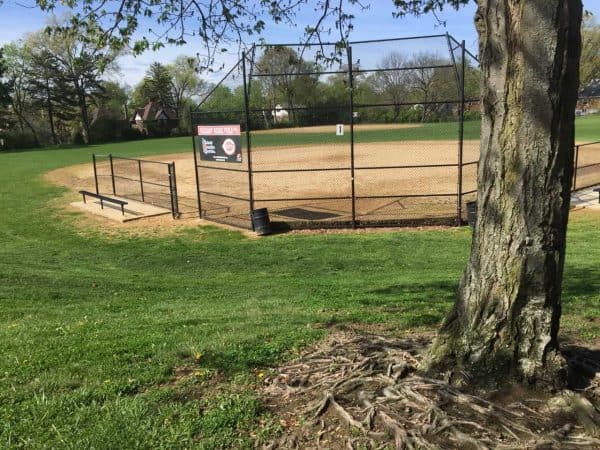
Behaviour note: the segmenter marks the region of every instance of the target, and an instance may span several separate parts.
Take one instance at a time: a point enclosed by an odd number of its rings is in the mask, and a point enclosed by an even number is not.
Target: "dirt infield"
[[[454,141],[407,141],[401,142],[355,143],[355,189],[357,197],[382,196],[418,196],[400,198],[356,199],[357,220],[381,220],[450,217],[456,213],[457,163],[458,144]],[[351,197],[351,164],[349,144],[252,148],[255,208],[268,207],[275,220],[307,220],[311,219],[341,221],[349,219],[352,207],[351,199],[323,199],[327,197]],[[176,166],[180,208],[184,217],[197,217],[197,204],[193,156],[191,152],[145,158],[158,161],[175,162]],[[225,194],[233,197],[248,198],[248,173],[199,168],[200,188],[206,192]],[[214,219],[237,216],[243,222],[248,220],[248,202],[206,194],[202,194],[202,208],[207,216]],[[94,188],[93,171],[90,163],[60,169],[47,175],[52,182],[77,190]],[[476,164],[463,168],[463,191],[475,190]],[[467,140],[464,144],[464,162],[477,161],[479,142]],[[247,170],[248,156],[244,149],[242,164],[202,162],[207,167]],[[116,186],[121,196],[129,189],[135,198],[138,186],[134,183],[131,187],[124,184]],[[144,179],[151,179],[162,174],[153,174],[150,169],[144,169]],[[107,162],[98,164],[98,173],[108,173]],[[100,188],[101,192],[109,192],[108,179],[104,178]],[[448,165],[443,167],[411,167],[420,165]],[[320,200],[293,200],[302,198],[312,198]],[[272,170],[281,171],[274,173],[262,172]],[[320,172],[314,169],[329,169]]]
[[[355,192],[358,197],[381,196],[433,196],[429,197],[388,198],[378,199],[360,199],[355,203],[358,220],[391,220],[398,217],[413,219],[420,217],[446,217],[455,214],[458,172],[457,163],[458,144],[454,141],[410,141],[402,142],[355,143]],[[352,206],[350,199],[325,200],[324,197],[351,197],[350,151],[349,145],[323,145],[276,147],[253,149],[252,155],[255,207],[268,207],[276,216],[278,211],[294,208],[319,212],[332,215],[319,220],[348,220]],[[200,169],[200,182],[203,191],[247,198],[248,193],[247,173]],[[247,218],[247,205],[234,200],[205,195],[207,213],[217,216],[231,214],[238,211]],[[464,191],[475,189],[475,164],[464,169]],[[464,162],[475,161],[478,157],[478,142],[465,142]],[[178,175],[181,185],[193,182],[193,173],[178,169]],[[239,168],[247,170],[247,154]],[[410,167],[421,165],[448,165],[445,167]],[[223,167],[218,163],[204,163],[209,167]],[[289,200],[289,199],[319,198],[323,200]],[[289,171],[273,173],[263,172],[272,170]],[[273,199],[288,199],[279,201],[265,201]],[[317,171],[313,169],[329,169],[326,171]],[[284,215],[283,220],[291,218]]]

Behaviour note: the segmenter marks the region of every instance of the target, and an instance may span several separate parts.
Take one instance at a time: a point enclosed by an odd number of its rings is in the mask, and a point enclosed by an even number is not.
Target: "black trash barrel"
[[[254,230],[258,235],[269,235],[272,231],[270,220],[267,208],[260,208],[252,211],[251,218]]]
[[[477,203],[476,201],[466,202],[467,212],[467,220],[468,224],[472,227],[475,227],[475,225],[477,217]]]

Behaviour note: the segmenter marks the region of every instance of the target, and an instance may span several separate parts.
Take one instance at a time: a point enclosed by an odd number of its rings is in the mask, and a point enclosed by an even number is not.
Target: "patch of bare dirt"
[[[52,200],[49,205],[58,219],[65,219],[68,215],[70,221],[81,234],[85,235],[99,231],[106,235],[113,236],[125,234],[129,236],[152,237],[159,237],[171,235],[186,229],[206,225],[218,226],[232,231],[241,232],[250,238],[257,238],[255,234],[248,231],[199,219],[197,215],[197,210],[189,207],[190,201],[184,204],[182,217],[176,220],[169,215],[145,218],[141,220],[122,223],[114,221],[98,215],[85,214],[69,204],[82,198],[78,190],[95,190],[92,165],[88,163],[64,167],[49,172],[44,175],[44,180],[51,184],[70,189],[65,194]],[[160,161],[177,161],[184,166],[192,160],[191,155],[183,154],[165,155],[146,159]]]
[[[598,383],[589,381],[585,391],[565,391],[551,395],[535,394],[519,387],[486,395],[474,395],[451,385],[445,380],[425,377],[416,371],[424,351],[433,335],[410,335],[401,339],[347,330],[333,333],[328,339],[305,352],[301,357],[275,370],[265,379],[262,394],[268,407],[279,417],[284,430],[281,436],[265,445],[265,449],[518,449],[552,450],[600,448],[600,414],[594,392],[599,392]],[[578,365],[586,364],[595,375],[600,373],[600,364],[596,367],[589,357],[580,354]]]

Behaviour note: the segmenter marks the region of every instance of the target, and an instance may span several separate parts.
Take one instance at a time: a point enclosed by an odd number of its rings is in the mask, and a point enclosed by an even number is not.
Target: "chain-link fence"
[[[251,229],[250,212],[266,206],[272,219],[298,228],[315,227],[398,225],[412,223],[461,223],[466,216],[464,203],[475,196],[479,130],[479,77],[476,59],[466,50],[464,43],[445,34],[407,38],[353,42],[343,46],[333,43],[290,45],[257,45],[247,52],[192,113],[198,198],[201,217]],[[212,132],[220,126],[239,125],[241,150],[235,161],[222,155],[228,136],[202,136],[200,132]]]
[[[136,201],[149,203],[170,210],[174,218],[179,217],[179,208],[175,164],[157,161],[138,159],[116,156],[111,154],[105,155],[94,155],[92,157],[96,193],[121,197]]]
[[[575,145],[575,167],[573,179],[573,190],[577,190],[587,188],[595,185],[600,184],[600,141]]]

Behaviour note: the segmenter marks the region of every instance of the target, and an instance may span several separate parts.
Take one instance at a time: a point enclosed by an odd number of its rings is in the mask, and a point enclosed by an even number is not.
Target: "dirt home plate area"
[[[456,217],[457,204],[458,172],[457,164],[458,142],[437,140],[418,141],[355,143],[355,191],[357,197],[382,196],[401,196],[396,198],[356,199],[356,220],[407,220],[447,218]],[[351,199],[322,199],[326,197],[351,197],[350,156],[350,143],[338,144],[252,147],[252,156],[255,208],[267,207],[273,220],[290,220],[306,218],[293,216],[299,211],[313,215],[307,219],[323,221],[343,221],[351,218],[352,204]],[[201,191],[225,194],[234,197],[248,198],[248,155],[244,148],[242,164],[201,161],[202,166],[242,170],[245,172],[215,170],[199,168]],[[193,151],[171,154],[166,146],[164,155],[144,157],[149,160],[168,162],[175,162],[181,221],[188,221],[198,219]],[[202,208],[205,216],[213,219],[237,217],[248,222],[249,214],[248,202],[206,194],[202,194]],[[86,206],[79,202],[76,206],[121,222],[163,213],[165,218],[161,223],[168,227],[172,222],[167,210],[156,210],[152,206],[130,200],[125,218],[113,206],[101,211],[95,200]],[[67,187],[76,192],[82,189],[95,191],[92,164],[84,164],[60,169],[49,174],[50,181]],[[463,192],[475,191],[476,187],[476,164],[463,166]],[[479,141],[464,141],[463,163],[477,162],[479,155]],[[119,194],[131,189],[132,195],[124,195],[135,200],[138,187],[133,182],[131,187],[117,185]],[[103,177],[99,191],[110,195],[111,190],[108,179]],[[147,198],[168,197],[164,189],[146,193]],[[295,130],[301,133],[330,130],[329,126]],[[463,197],[463,213],[466,209],[464,203],[475,199],[475,193]],[[98,166],[100,172],[108,173],[107,162],[101,162]],[[362,125],[363,129],[383,129],[384,125]],[[146,168],[144,177],[152,180],[152,168]],[[299,198],[316,198],[320,200],[289,200]],[[283,130],[269,130],[273,134],[280,134]],[[283,199],[279,201],[262,201],[266,199]],[[595,150],[596,156],[600,156],[600,148]],[[589,200],[589,206],[594,207],[595,202]],[[434,165],[443,167],[413,167]],[[313,169],[329,169],[320,172]]]

